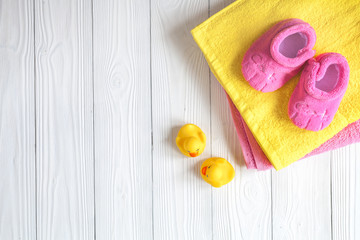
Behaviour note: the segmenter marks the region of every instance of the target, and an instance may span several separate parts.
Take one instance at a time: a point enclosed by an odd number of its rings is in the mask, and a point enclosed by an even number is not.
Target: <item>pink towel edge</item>
[[[245,163],[248,169],[256,169],[260,171],[272,169],[273,167],[268,159],[256,141],[254,137],[244,121],[240,113],[228,95],[226,94],[228,101],[232,117],[238,136],[244,158]],[[338,133],[333,137],[324,143],[319,147],[315,149],[304,157],[305,158],[326,152],[332,150],[346,146],[353,143],[360,142],[360,119],[350,124]]]

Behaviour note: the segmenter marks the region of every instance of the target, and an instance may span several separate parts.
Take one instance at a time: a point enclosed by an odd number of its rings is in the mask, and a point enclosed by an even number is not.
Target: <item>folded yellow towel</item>
[[[235,2],[210,18],[192,30],[193,37],[201,49],[212,71],[233,101],[262,149],[275,168],[278,170],[294,162],[321,145],[349,124],[360,118],[360,8],[358,0],[314,0],[298,1],[278,0],[266,1],[260,4],[257,0],[240,0]],[[287,114],[288,101],[299,79],[299,75],[290,81],[280,89],[274,92],[262,93],[255,90],[246,82],[241,73],[241,62],[244,54],[254,41],[276,23],[286,18],[300,18],[307,22],[315,29],[317,36],[317,41],[314,48],[317,55],[326,52],[339,52],[347,58],[350,68],[350,77],[348,89],[342,101],[338,111],[331,125],[322,131],[314,132],[298,128],[290,120]]]

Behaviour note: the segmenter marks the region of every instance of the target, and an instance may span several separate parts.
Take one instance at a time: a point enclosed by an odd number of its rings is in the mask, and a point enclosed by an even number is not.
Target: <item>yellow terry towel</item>
[[[213,73],[231,98],[265,154],[277,170],[285,167],[304,156],[329,139],[349,124],[360,118],[360,5],[358,0],[314,0],[299,1],[275,0],[260,2],[256,0],[239,0],[219,12],[192,30],[193,37],[201,49]],[[280,89],[274,92],[262,93],[252,88],[243,77],[241,71],[241,62],[244,54],[254,41],[276,23],[286,18],[299,18],[309,23],[316,31],[317,39],[315,47],[316,55],[326,52],[339,52],[347,58],[350,68],[350,78],[348,88],[337,113],[330,126],[320,132],[313,132],[299,128],[292,123],[287,114],[288,101],[299,79],[299,75],[290,81]]]

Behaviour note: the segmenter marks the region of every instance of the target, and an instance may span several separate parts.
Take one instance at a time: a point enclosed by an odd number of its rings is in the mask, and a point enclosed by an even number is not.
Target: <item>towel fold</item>
[[[277,170],[282,168],[298,160],[318,148],[350,124],[360,119],[360,17],[360,11],[357,0],[319,0],[315,1],[309,0],[300,1],[272,0],[262,4],[255,0],[239,0],[230,5],[207,20],[192,30],[193,37],[203,53],[212,71],[227,93],[240,113],[243,120],[247,127],[247,132],[253,134],[249,141],[257,142],[263,153]],[[296,76],[276,92],[262,93],[252,88],[243,77],[241,71],[241,62],[246,51],[257,38],[273,25],[286,18],[300,18],[307,22],[315,29],[317,36],[317,41],[314,48],[318,54],[326,52],[339,52],[347,58],[350,68],[350,75],[348,89],[330,126],[318,132],[314,132],[298,128],[290,120],[287,113],[289,99],[300,77]]]
[[[243,119],[228,95],[227,97],[235,128],[236,128],[237,133],[243,154],[244,160],[246,165],[248,169],[267,170],[273,168],[270,162],[257,143]],[[343,147],[350,144],[360,142],[360,120],[350,124],[334,136],[319,147],[315,149],[310,153],[305,156],[306,157],[312,156],[318,154],[328,151]]]

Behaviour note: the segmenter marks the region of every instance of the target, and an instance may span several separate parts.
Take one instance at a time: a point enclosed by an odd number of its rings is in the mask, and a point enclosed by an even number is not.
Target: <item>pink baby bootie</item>
[[[301,67],[306,61],[314,56],[316,50],[312,50],[315,44],[316,36],[314,29],[307,23],[299,19],[288,19],[278,23],[269,30],[253,43],[251,47],[247,51],[242,62],[242,73],[251,86],[257,90],[264,92],[270,92],[278,89],[299,72]]]
[[[347,88],[349,77],[349,67],[346,58],[337,53],[325,53],[316,57],[316,59],[310,59],[302,72],[299,82],[294,91],[290,99],[288,107],[288,113],[290,118],[294,124],[301,128],[313,131],[318,131],[327,127],[331,122],[338,108]]]

